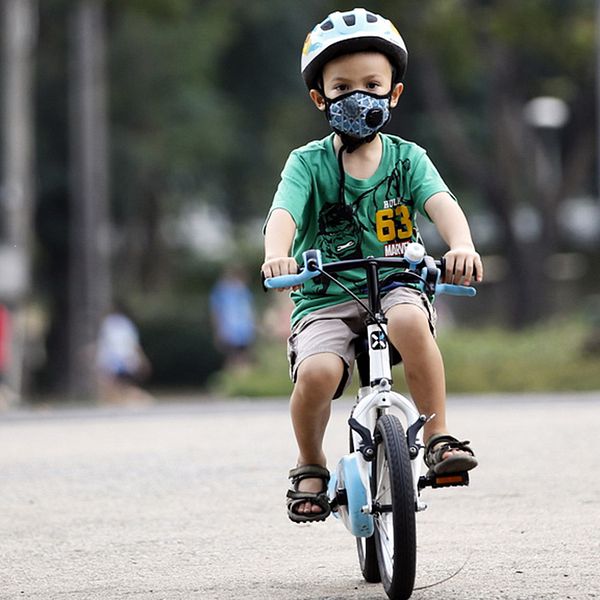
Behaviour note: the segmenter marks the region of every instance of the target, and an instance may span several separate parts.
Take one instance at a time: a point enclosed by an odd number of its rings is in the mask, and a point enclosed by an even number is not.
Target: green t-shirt
[[[345,205],[341,203],[339,197],[339,169],[331,135],[292,151],[284,167],[271,209],[282,208],[290,214],[297,227],[291,254],[301,266],[303,251],[316,248],[322,251],[323,263],[372,256],[402,256],[407,243],[422,242],[416,223],[417,212],[427,217],[424,206],[427,200],[437,192],[450,192],[422,147],[392,135],[382,134],[382,157],[379,166],[373,176],[367,179],[357,179],[345,173]],[[300,290],[292,293],[295,306],[292,316],[292,324],[313,310],[348,301],[350,296],[339,287],[324,277],[308,281]],[[363,269],[336,274],[351,290],[363,297],[366,277]]]

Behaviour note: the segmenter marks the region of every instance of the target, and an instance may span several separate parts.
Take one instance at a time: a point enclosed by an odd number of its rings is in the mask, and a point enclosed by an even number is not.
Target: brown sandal
[[[437,475],[466,472],[476,467],[478,463],[473,451],[469,446],[469,441],[460,441],[448,434],[435,434],[428,441],[426,445],[424,459],[426,464],[429,468],[429,472]],[[453,450],[459,450],[460,452],[452,453],[449,457],[443,458],[444,453]]]
[[[287,505],[288,515],[291,520],[297,523],[320,521],[324,521],[331,513],[331,509],[327,492],[327,487],[330,477],[330,473],[326,468],[319,465],[304,465],[290,470],[289,477],[292,483],[293,489],[288,490],[287,495]],[[323,480],[323,488],[321,492],[314,493],[298,491],[298,485],[303,479],[315,478]],[[321,512],[317,513],[299,513],[295,510],[301,503],[309,502],[321,508]]]

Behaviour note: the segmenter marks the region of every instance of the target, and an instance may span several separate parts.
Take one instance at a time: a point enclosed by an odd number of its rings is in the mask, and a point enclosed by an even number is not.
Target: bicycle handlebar
[[[264,287],[268,289],[286,288],[301,285],[307,281],[319,275],[321,270],[329,273],[338,272],[359,268],[366,268],[370,265],[376,265],[380,267],[399,267],[407,269],[404,273],[416,275],[422,283],[422,288],[431,278],[432,274],[435,278],[432,286],[435,294],[442,294],[460,296],[475,296],[477,292],[474,287],[454,284],[440,283],[442,261],[436,261],[419,250],[416,246],[423,247],[418,244],[412,244],[411,252],[405,254],[419,258],[418,262],[404,257],[370,257],[359,259],[354,259],[323,264],[320,250],[309,250],[303,253],[304,268],[297,274],[276,276],[264,280]],[[431,269],[435,269],[436,273],[431,273]]]
[[[442,284],[437,284],[435,290],[437,294],[443,294],[457,296],[463,296],[472,297],[476,295],[477,291],[474,287],[454,284],[450,284],[440,283]]]

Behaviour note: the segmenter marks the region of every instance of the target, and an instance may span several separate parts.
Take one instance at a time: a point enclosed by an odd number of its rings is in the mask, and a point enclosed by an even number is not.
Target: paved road
[[[358,570],[353,539],[335,518],[320,524],[297,526],[287,520],[283,506],[287,470],[295,456],[285,401],[161,405],[141,410],[63,410],[0,414],[0,599],[142,599],[371,600],[383,598],[382,587],[363,583]],[[583,395],[453,398],[450,402],[450,416],[454,431],[471,439],[482,463],[467,489],[427,490],[428,510],[418,515],[419,553],[417,588],[431,585],[464,568],[447,582],[414,592],[414,599],[537,599],[600,598],[600,474],[599,469],[600,393]],[[327,441],[332,463],[345,451],[347,402],[337,403]]]

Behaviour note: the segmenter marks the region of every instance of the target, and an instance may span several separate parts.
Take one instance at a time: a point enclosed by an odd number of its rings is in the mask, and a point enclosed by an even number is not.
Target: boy
[[[406,69],[407,51],[400,34],[389,21],[378,15],[359,8],[344,13],[334,12],[308,34],[303,50],[302,73],[315,107],[325,113],[334,133],[292,152],[286,164],[265,227],[265,260],[261,270],[265,277],[296,273],[303,250],[320,247],[324,262],[373,255],[401,256],[407,243],[421,241],[415,220],[418,211],[433,222],[447,244],[445,282],[467,284],[482,278],[482,263],[474,248],[466,218],[422,148],[397,137],[379,133],[403,92],[402,79]],[[291,292],[295,303],[288,349],[292,379],[295,383],[289,407],[299,451],[297,467],[290,471],[293,489],[287,492],[288,516],[295,522],[324,520],[330,512],[326,491],[329,476],[322,444],[333,398],[340,397],[353,369],[353,340],[360,334],[361,310],[338,286],[313,280]],[[410,392],[421,414],[437,415],[424,426],[425,462],[436,473],[463,472],[478,465],[471,448],[448,434],[445,416],[445,384],[443,364],[434,336],[435,312],[426,297],[418,291],[400,287],[382,297],[382,306],[388,319],[389,337],[402,358]],[[344,282],[357,292],[364,286],[364,271],[344,274]]]

